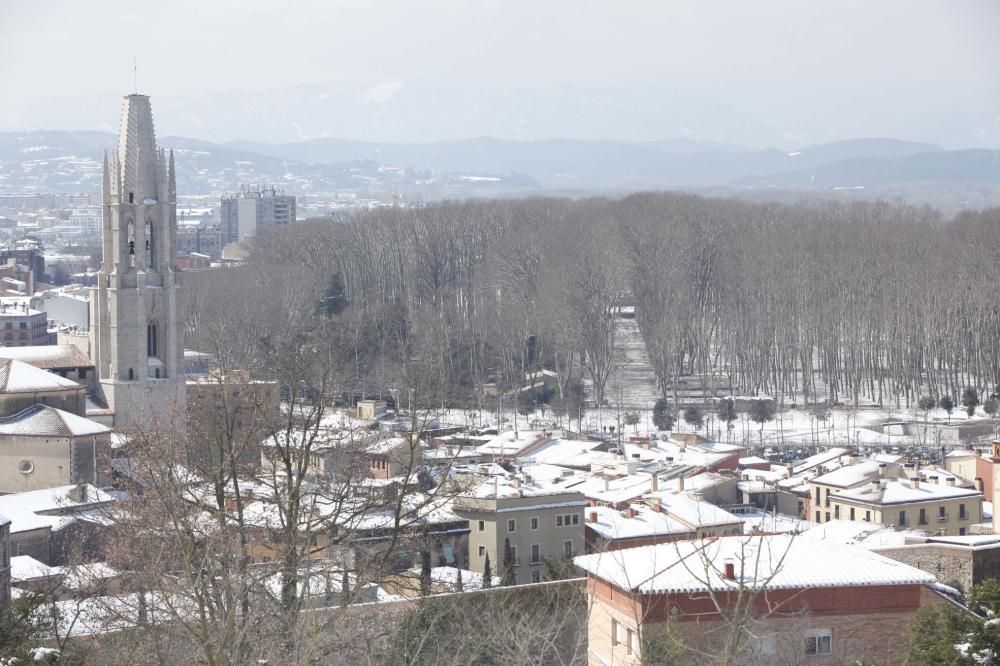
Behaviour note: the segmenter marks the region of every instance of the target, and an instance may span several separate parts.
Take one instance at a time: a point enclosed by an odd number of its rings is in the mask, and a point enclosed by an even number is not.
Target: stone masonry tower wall
[[[176,265],[176,192],[173,155],[157,148],[149,96],[135,94],[124,97],[118,148],[104,163],[102,243],[103,255],[97,284],[91,298],[91,349],[104,399],[115,413],[115,428],[157,421],[182,424],[184,411],[183,337],[179,313]]]

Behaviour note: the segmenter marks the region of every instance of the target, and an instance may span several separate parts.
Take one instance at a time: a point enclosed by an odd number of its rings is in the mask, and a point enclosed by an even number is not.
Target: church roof
[[[81,388],[80,384],[29,364],[12,358],[0,359],[0,393],[12,393],[57,390],[63,390],[71,388]]]
[[[76,437],[109,433],[110,429],[96,422],[50,406],[35,404],[11,416],[0,419],[0,436],[7,435],[63,437]]]
[[[0,347],[0,359],[15,359],[43,369],[56,368],[89,367],[94,365],[84,352],[74,345],[66,344],[59,345],[46,345],[15,347]]]

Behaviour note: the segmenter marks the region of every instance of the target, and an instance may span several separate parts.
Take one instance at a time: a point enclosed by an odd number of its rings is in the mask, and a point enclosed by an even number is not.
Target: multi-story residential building
[[[581,492],[562,490],[550,484],[540,484],[529,478],[507,478],[493,477],[483,482],[471,491],[456,498],[454,508],[455,514],[469,521],[469,569],[483,575],[488,556],[493,574],[504,574],[504,556],[506,545],[510,546],[513,579],[515,583],[541,582],[544,573],[546,560],[566,560],[584,552],[584,513],[586,502]]]
[[[56,335],[48,331],[48,320],[45,312],[32,309],[26,304],[0,304],[0,345],[9,347],[18,346],[28,346],[51,345],[56,344]]]
[[[956,483],[955,477],[931,474],[926,481],[913,473],[907,478],[874,477],[865,485],[829,496],[832,519],[855,520],[917,529],[940,535],[957,536],[969,534],[972,526],[981,522],[983,494],[977,489],[960,487]]]
[[[887,469],[887,464],[874,461],[864,461],[859,463],[845,466],[815,477],[808,482],[809,492],[809,519],[817,523],[823,523],[834,519],[830,502],[831,496],[860,487],[869,482],[871,478],[878,476]]]
[[[747,641],[746,663],[806,663],[824,666],[847,663],[896,663],[916,611],[925,603],[940,598],[924,586],[936,581],[933,575],[861,548],[778,535],[774,536],[736,536],[653,545],[581,556],[574,562],[587,572],[590,609],[588,616],[588,662],[593,666],[616,666],[673,661],[677,654],[656,654],[657,646],[669,646],[668,652],[684,646],[705,656],[719,654],[743,612],[751,611],[753,639]]]
[[[223,245],[238,242],[246,237],[254,235],[268,226],[293,223],[296,219],[295,197],[273,187],[260,186],[243,186],[239,193],[222,197],[220,211],[222,238]]]

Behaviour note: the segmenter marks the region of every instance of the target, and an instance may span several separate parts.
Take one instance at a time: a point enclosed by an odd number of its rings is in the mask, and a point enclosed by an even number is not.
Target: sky
[[[950,148],[1000,146],[1000,3],[993,0],[766,0],[737,2],[681,0],[425,0],[239,0],[131,0],[0,0],[0,81],[4,82],[0,130],[114,129],[122,95],[134,90],[133,59],[139,91],[153,96],[158,132],[216,141],[243,140],[282,142],[326,136],[375,141],[423,142],[485,136],[513,139],[579,138],[640,141],[681,138],[787,148],[847,138],[881,136],[936,143]]]

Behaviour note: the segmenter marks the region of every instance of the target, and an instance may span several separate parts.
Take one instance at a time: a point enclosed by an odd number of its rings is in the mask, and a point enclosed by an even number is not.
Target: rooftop
[[[591,507],[586,510],[586,527],[596,532],[605,539],[610,540],[672,535],[686,535],[692,531],[690,527],[672,518],[668,514],[640,504],[634,504],[625,512],[606,507]],[[590,520],[593,516],[597,518],[596,522]]]
[[[643,593],[673,593],[688,594],[739,589],[767,590],[929,584],[936,581],[933,575],[861,548],[800,539],[787,535],[738,536],[686,541],[612,551],[577,557],[574,562],[593,576],[625,590]],[[735,580],[727,579],[723,573],[726,560],[735,563]]]
[[[836,501],[844,500],[869,504],[889,505],[941,500],[945,499],[982,497],[982,493],[975,489],[918,481],[915,488],[909,479],[884,479],[878,489],[873,489],[871,484],[863,486],[837,494]]]
[[[17,413],[0,419],[0,436],[69,437],[78,437],[108,433],[110,429],[103,425],[89,419],[47,405],[35,404]]]
[[[44,369],[92,366],[92,361],[75,345],[47,345],[16,347],[0,347],[0,359],[12,359],[29,364],[35,367]]]
[[[0,360],[0,393],[11,393],[56,390],[79,389],[83,387],[71,380],[59,376],[18,360],[8,358]]]

